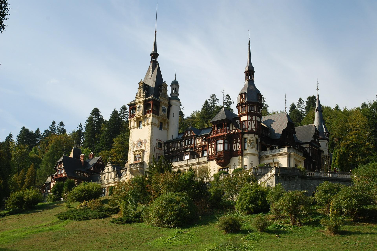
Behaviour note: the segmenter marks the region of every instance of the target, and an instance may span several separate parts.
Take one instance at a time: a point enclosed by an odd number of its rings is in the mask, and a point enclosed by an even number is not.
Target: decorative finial
[[[176,80],[176,71],[175,73],[175,82]]]
[[[285,113],[287,113],[286,110],[287,107],[286,102],[287,102],[286,97],[286,93],[285,96]]]
[[[223,98],[223,100],[222,105],[224,109],[225,107],[225,101],[224,90],[222,90]]]
[[[317,89],[316,87],[317,94],[318,96],[319,87],[319,83],[317,78]]]
[[[156,17],[155,30],[157,30],[157,12],[158,8],[158,4],[157,2],[156,9]]]

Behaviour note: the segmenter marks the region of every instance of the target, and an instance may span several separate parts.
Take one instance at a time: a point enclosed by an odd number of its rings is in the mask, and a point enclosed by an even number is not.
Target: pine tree
[[[26,173],[25,180],[23,187],[23,189],[27,189],[31,188],[35,186],[36,176],[36,170],[33,163],[32,163],[30,167],[28,169]]]
[[[59,123],[56,130],[58,135],[66,134],[66,129],[64,128],[65,126],[62,120],[60,123],[59,121]]]
[[[86,121],[85,125],[84,138],[83,146],[90,149],[95,152],[99,150],[100,146],[99,141],[100,143],[101,130],[104,120],[98,108],[95,108],[91,111],[90,115]]]

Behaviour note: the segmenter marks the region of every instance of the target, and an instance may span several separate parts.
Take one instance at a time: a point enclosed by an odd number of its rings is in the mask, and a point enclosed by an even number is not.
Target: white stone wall
[[[169,140],[177,138],[178,134],[179,126],[179,119],[180,105],[180,101],[178,100],[172,99],[174,100],[170,100],[171,107],[170,110],[169,119],[169,123],[167,139]]]

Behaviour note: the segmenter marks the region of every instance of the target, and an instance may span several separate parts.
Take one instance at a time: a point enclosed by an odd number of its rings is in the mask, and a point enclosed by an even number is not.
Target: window
[[[217,152],[219,152],[223,151],[223,140],[218,140],[217,143]]]
[[[163,128],[163,122],[160,122],[159,129],[160,130],[164,129]]]
[[[190,159],[190,157],[189,153],[186,153],[184,157],[184,160],[186,160]]]
[[[244,150],[247,150],[247,138],[244,138]]]
[[[141,129],[142,129],[142,121],[139,121],[138,124],[138,128]]]
[[[162,142],[158,142],[158,149],[162,149]]]
[[[207,155],[207,150],[204,150],[203,153],[203,157],[206,157]]]
[[[227,140],[225,140],[224,145],[224,149],[227,150],[229,149],[228,145],[229,145]]]
[[[244,165],[244,169],[247,169],[247,165]]]
[[[134,157],[134,161],[136,162],[140,162],[141,160],[141,154],[135,154]]]

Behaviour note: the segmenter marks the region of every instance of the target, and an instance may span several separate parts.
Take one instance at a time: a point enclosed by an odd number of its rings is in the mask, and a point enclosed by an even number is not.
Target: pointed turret
[[[248,55],[247,66],[245,68],[245,80],[254,80],[254,72],[255,74],[254,68],[251,61],[251,55],[250,44],[250,40],[249,38],[248,47]]]
[[[317,94],[316,106],[315,111],[315,115],[314,124],[317,129],[318,129],[319,133],[319,138],[322,139],[328,139],[329,133],[325,125],[322,112],[323,112],[322,107],[320,103],[319,95]]]
[[[155,29],[155,34],[154,38],[153,49],[150,55],[151,56],[151,60],[154,61],[156,61],[159,55],[157,51],[157,47],[156,38],[157,31]]]
[[[251,62],[250,39],[249,38],[248,47],[248,58],[247,65],[245,68],[245,84],[243,88],[241,90],[239,94],[245,94],[244,97],[245,102],[257,102],[261,103],[262,101],[261,99],[262,97],[260,92],[256,87],[254,83],[254,72],[255,74],[254,68]]]
[[[176,78],[176,72],[175,75],[175,79],[171,82],[171,86],[170,84],[171,90],[170,99],[180,99],[178,98],[179,94],[179,83]]]

